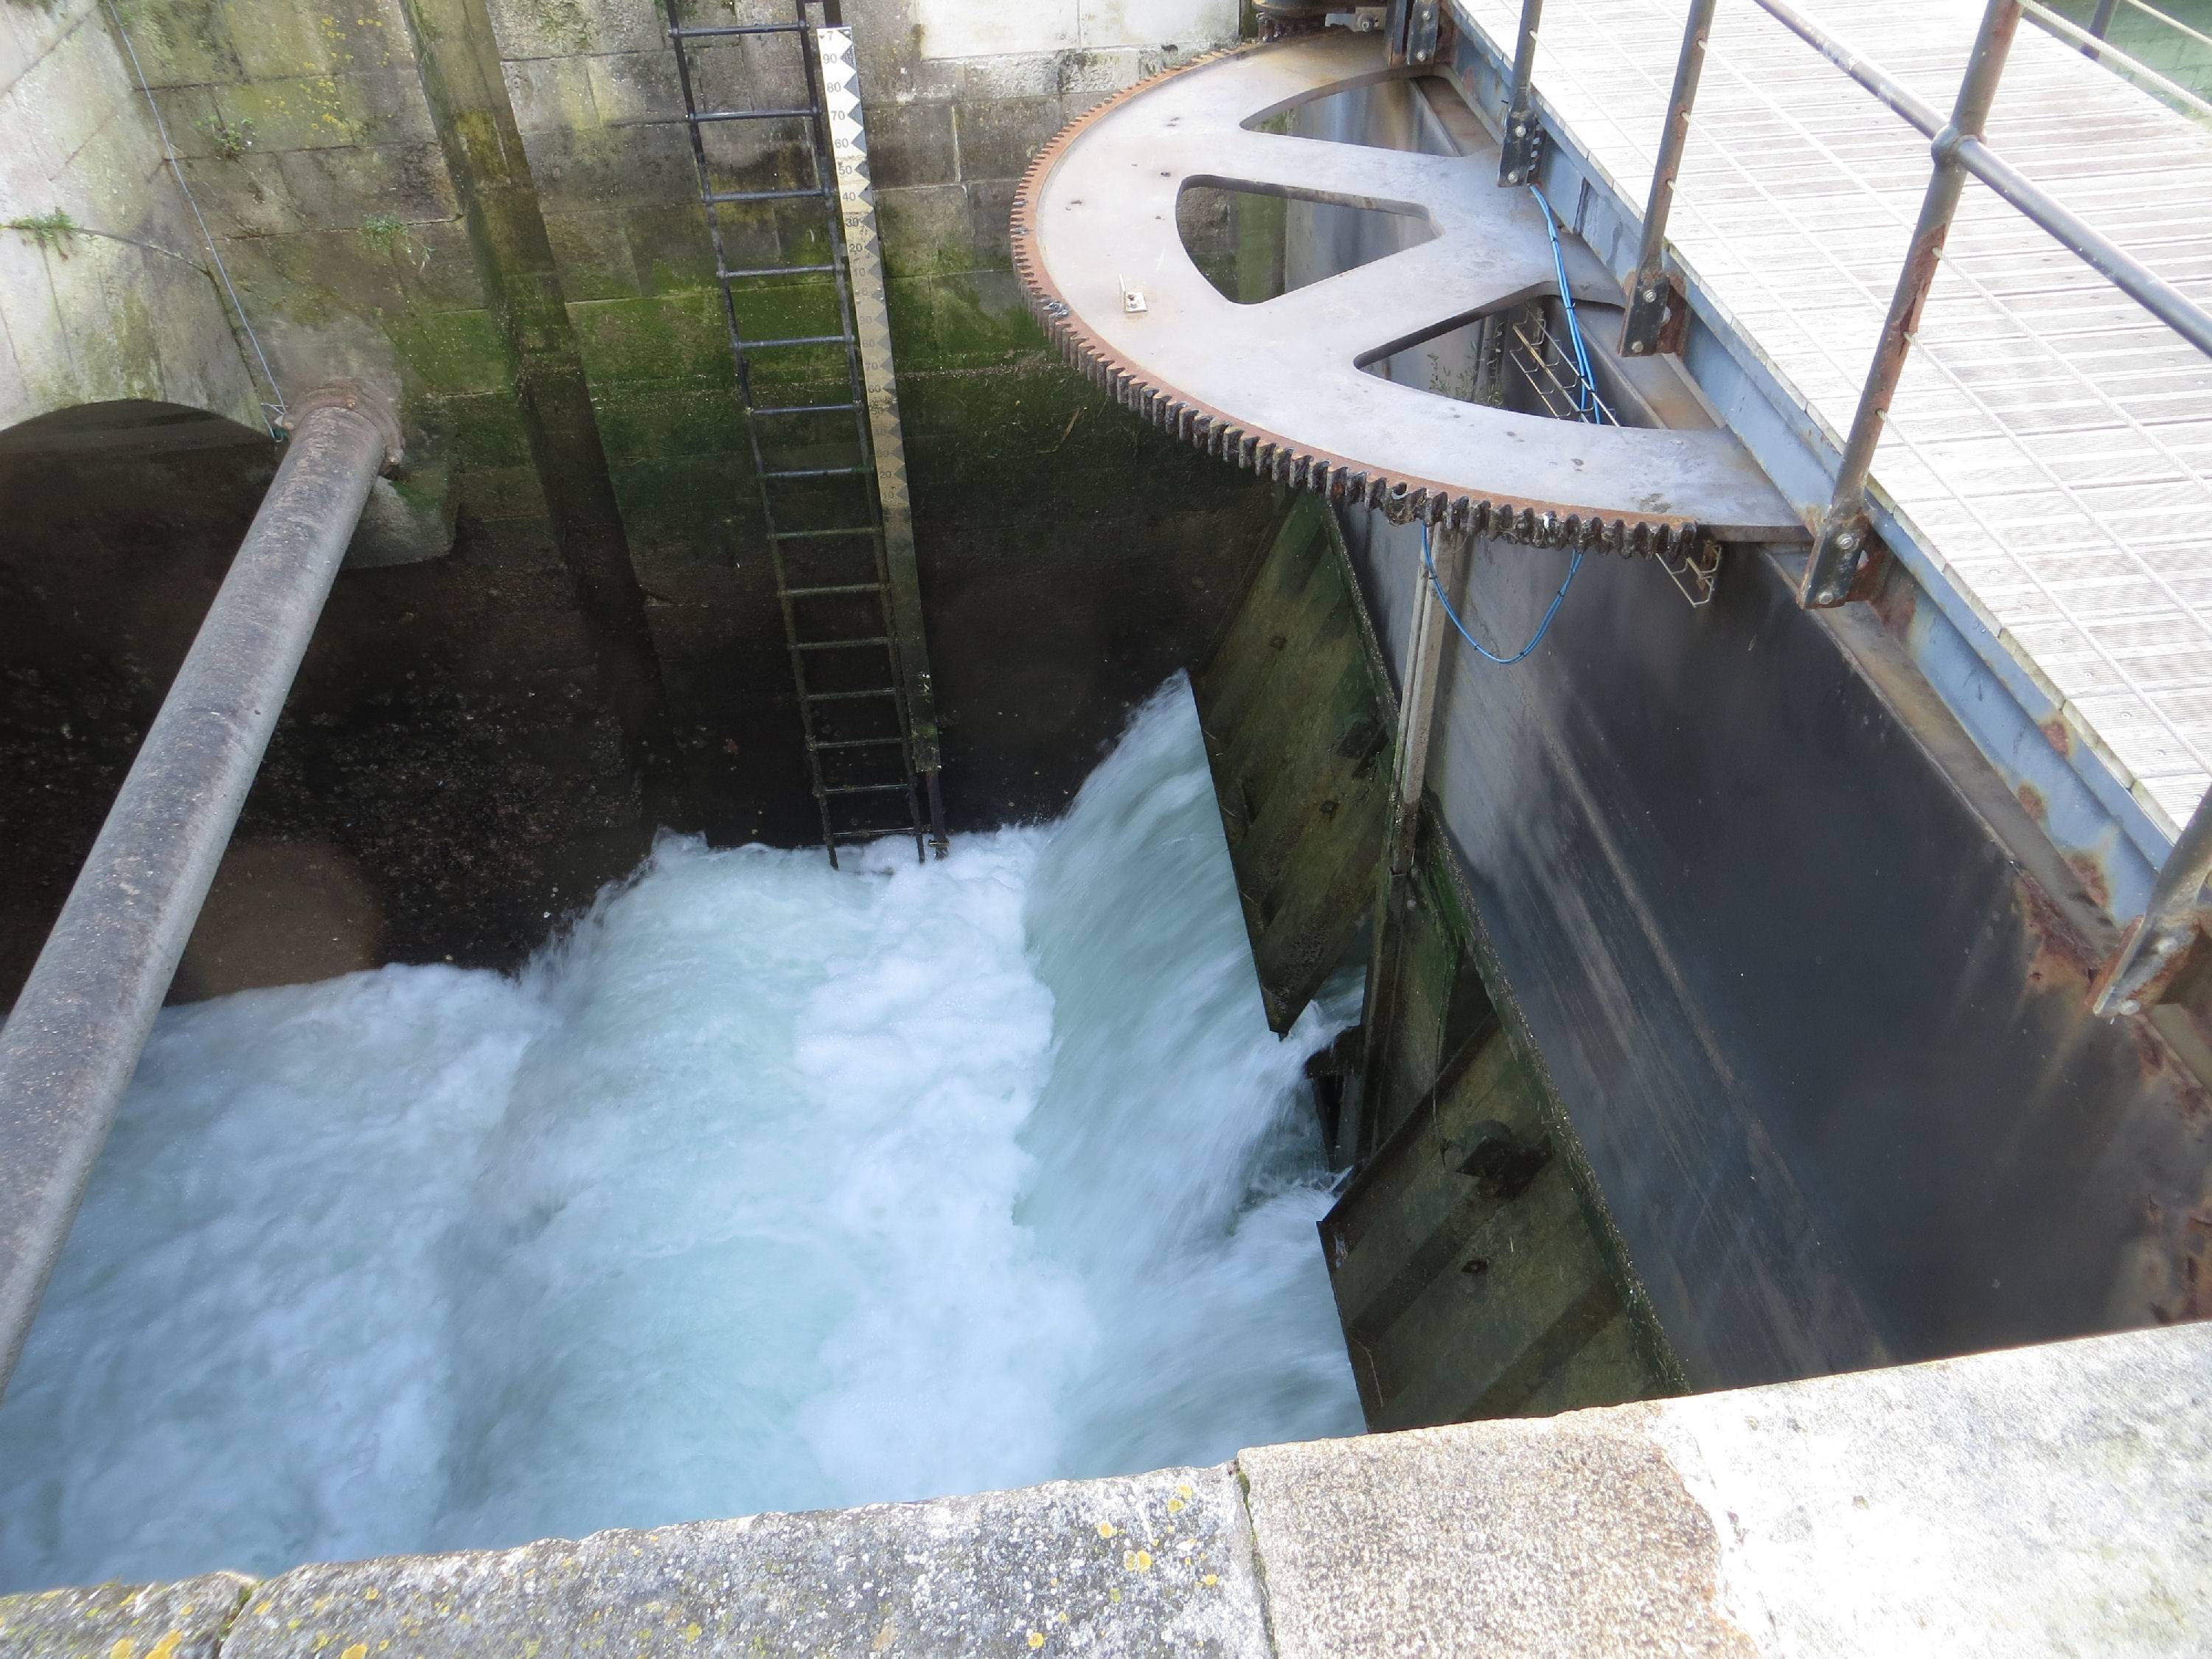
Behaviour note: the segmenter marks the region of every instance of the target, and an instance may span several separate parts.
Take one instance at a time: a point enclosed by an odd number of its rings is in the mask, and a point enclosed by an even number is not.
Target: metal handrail
[[[1967,176],[1973,177],[2200,351],[2212,356],[2212,314],[2061,204],[1991,149],[1982,132],[2022,15],[2052,16],[2039,0],[1988,0],[1948,121],[1881,68],[1866,60],[1784,0],[1753,0],[1759,8],[1930,141],[1933,171],[1799,588],[1800,605],[1825,609],[1867,596],[1874,568],[1869,491],[1872,464]],[[2100,975],[2091,1001],[2100,1015],[2136,1014],[2159,998],[2196,940],[2212,937],[2203,907],[2205,884],[2212,876],[2212,793],[2207,793],[2161,868],[2148,910]],[[1621,349],[1633,355],[1666,348],[1667,317],[1687,308],[1664,264],[1665,231],[1712,17],[1713,0],[1690,0],[1678,66],[1647,203],[1636,270],[1630,282]],[[1532,82],[1541,0],[1524,0],[1513,67],[1501,183],[1534,178],[1539,139]],[[2088,41],[2100,39],[2112,7],[2102,3],[2090,33],[2061,19],[2066,29]]]
[[[2160,73],[2126,49],[2110,43],[2108,34],[2118,0],[2099,0],[2086,28],[2041,5],[2032,5],[2028,13],[2052,32],[2076,45],[2084,56],[2130,77],[2146,81],[2165,95],[2200,117],[2212,117],[2212,104],[2198,93]],[[2142,0],[2126,0],[2129,5],[2176,34],[2203,46],[2212,47],[2212,34],[2208,34]]]

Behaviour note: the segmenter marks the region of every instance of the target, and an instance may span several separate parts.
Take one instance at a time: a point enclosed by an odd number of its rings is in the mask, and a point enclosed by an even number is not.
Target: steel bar
[[[775,108],[765,109],[702,112],[687,115],[684,118],[695,123],[710,123],[806,118],[812,112],[805,108]]]
[[[1431,546],[1437,573],[1433,583],[1418,551],[1411,563],[1415,590],[1394,756],[1391,815],[1370,927],[1370,958],[1361,1024],[1369,1037],[1362,1054],[1358,1086],[1347,1091],[1341,1108],[1334,1155],[1340,1166],[1354,1163],[1362,1155],[1367,1103],[1381,1086],[1384,1060],[1380,1034],[1390,1029],[1403,929],[1401,920],[1411,899],[1410,881],[1437,711],[1437,694],[1448,659],[1449,621],[1437,591],[1457,586],[1472,539],[1456,532],[1437,532]]]
[[[666,31],[671,40],[710,39],[802,33],[805,26],[802,23],[791,23],[696,27],[690,26],[672,26]]]
[[[2091,992],[2091,1012],[2104,1018],[2135,1015],[2156,1002],[2193,947],[2205,938],[2201,924],[2206,882],[2212,878],[2212,793],[2208,793],[2177,838],[2155,880],[2143,916],[2100,975]]]
[[[2117,4],[2117,0],[2099,0],[2087,31],[2096,41],[2106,40]],[[2081,48],[2086,55],[2096,59],[2101,55],[2098,48],[2093,46],[2085,45]]]
[[[830,272],[835,268],[827,263],[785,266],[720,269],[715,273],[719,280],[725,283],[734,280]]]
[[[2010,167],[1977,135],[1957,134],[1948,141],[1960,164],[2025,216],[2200,349],[2212,355],[2212,316]],[[1756,3],[1924,136],[1939,143],[1948,142],[1942,117],[1884,71],[1864,60],[1783,0],[1754,0]]]
[[[2212,103],[2118,46],[2100,43],[2098,38],[2038,0],[2024,0],[2024,11],[2053,33],[2078,46],[2082,51],[2127,78],[2142,82],[2166,100],[2201,118],[2212,118]]]
[[[1643,222],[1637,267],[1629,288],[1619,349],[1626,355],[1650,355],[1661,349],[1669,313],[1678,308],[1664,261],[1665,234],[1714,14],[1716,0],[1691,0],[1675,75]]]
[[[1753,0],[1759,6],[1925,136],[1933,138],[1941,129],[1942,120],[1936,112],[1881,70],[1862,58],[1783,0]]]
[[[1819,526],[1801,583],[1798,601],[1808,607],[1833,606],[1850,598],[1855,580],[1867,566],[1869,534],[1866,494],[1873,460],[1967,175],[1955,139],[1979,138],[2021,17],[2019,0],[1989,0],[1968,58],[1949,125],[1935,143],[1935,166],[1854,417],[1826,513]]]
[[[356,392],[313,394],[292,406],[296,428],[289,449],[0,1036],[0,1143],[8,1152],[0,1184],[0,1390],[4,1389],[124,1093],[170,984],[375,477],[396,448],[397,430]]]
[[[1541,129],[1533,105],[1533,72],[1543,0],[1523,0],[1515,55],[1510,100],[1501,130],[1500,185],[1516,186],[1534,181],[1540,153]]]

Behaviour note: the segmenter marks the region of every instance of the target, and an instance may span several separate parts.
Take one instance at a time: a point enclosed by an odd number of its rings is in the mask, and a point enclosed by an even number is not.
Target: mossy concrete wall
[[[458,497],[458,544],[438,565],[342,577],[253,809],[273,836],[341,850],[376,897],[384,954],[510,961],[597,881],[619,874],[643,842],[618,835],[621,761],[606,757],[606,704],[501,337],[399,0],[324,7],[289,0],[118,0],[186,177],[281,384],[289,392],[343,372],[397,389],[421,490]],[[856,0],[844,8],[858,37],[879,199],[928,629],[945,725],[945,795],[956,830],[1048,814],[1066,800],[1139,695],[1205,654],[1268,511],[1264,489],[1125,417],[1050,356],[1017,298],[1005,228],[1009,201],[1030,156],[1066,119],[1143,76],[1235,33],[1235,10],[1217,0],[1049,7],[981,56],[971,6],[933,0]],[[714,837],[804,843],[813,830],[789,677],[665,17],[654,0],[490,0],[497,52],[647,617],[692,798]],[[91,824],[182,644],[208,563],[245,525],[258,459],[216,450],[155,461],[84,456],[21,463],[11,487],[27,509],[0,526],[0,568],[58,622],[41,690],[10,692],[0,724],[51,720],[80,680],[135,688],[97,764],[40,774],[32,789],[97,775],[66,820]],[[701,53],[702,98],[761,106],[799,101],[796,61],[773,41]],[[805,176],[795,131],[748,123],[716,131],[717,184],[767,185]],[[118,119],[136,119],[150,198],[173,202],[107,19],[83,6],[74,27]],[[729,256],[749,265],[819,258],[819,220],[803,205],[738,219]],[[744,301],[749,329],[810,328],[830,314],[827,288],[767,283]],[[540,756],[563,778],[525,798],[473,739],[495,729],[505,754]],[[172,398],[252,417],[245,355],[225,332],[233,389]],[[685,0],[691,21],[787,16],[771,0]],[[443,887],[473,919],[447,931],[417,911]],[[791,390],[818,385],[838,364],[796,355],[782,369]],[[108,562],[57,564],[63,525]],[[580,793],[597,802],[570,836],[554,802]],[[112,627],[70,612],[94,581]],[[50,16],[31,0],[0,0],[9,26]],[[52,757],[70,745],[41,727],[15,745]],[[127,353],[167,369],[171,349],[156,340]],[[495,853],[473,842],[503,823],[516,833]]]
[[[149,113],[131,80],[120,44],[94,0],[0,0],[0,429],[52,411],[118,399],[155,400],[213,410],[258,428],[258,402],[185,204],[168,176]]]

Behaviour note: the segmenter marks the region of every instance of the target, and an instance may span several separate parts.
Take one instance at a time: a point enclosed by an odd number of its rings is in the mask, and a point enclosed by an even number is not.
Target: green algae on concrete
[[[627,760],[638,778],[649,823],[687,827],[693,820],[651,633],[538,198],[507,92],[484,0],[410,0],[404,9],[416,41],[425,89],[507,355],[557,545],[574,578],[602,679],[623,730]]]

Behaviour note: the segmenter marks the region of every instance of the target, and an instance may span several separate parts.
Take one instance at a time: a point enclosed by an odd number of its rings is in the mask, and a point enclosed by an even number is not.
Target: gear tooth
[[[1329,490],[1334,470],[1329,463],[1317,460],[1310,469],[1307,486],[1310,490],[1326,495]]]
[[[1370,477],[1366,487],[1365,498],[1369,506],[1373,508],[1381,508],[1384,504],[1389,483],[1386,476],[1374,475]]]
[[[1273,475],[1276,482],[1286,484],[1291,483],[1298,460],[1297,453],[1286,445],[1279,448],[1273,471]]]

